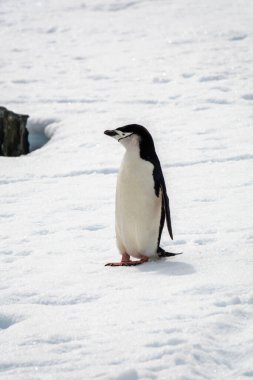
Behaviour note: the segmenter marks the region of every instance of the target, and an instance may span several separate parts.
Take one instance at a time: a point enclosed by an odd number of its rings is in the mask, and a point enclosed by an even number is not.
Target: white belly
[[[137,155],[126,152],[118,175],[116,195],[116,236],[118,248],[121,254],[127,253],[131,256],[138,258],[142,255],[149,257],[156,256],[161,214],[161,194],[159,198],[155,195],[153,175],[152,175],[154,167],[150,162],[143,160]]]

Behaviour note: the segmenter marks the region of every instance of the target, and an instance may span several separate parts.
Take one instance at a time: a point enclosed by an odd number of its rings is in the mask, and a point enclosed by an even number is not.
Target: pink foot
[[[117,262],[109,263],[105,264],[105,266],[114,266],[112,267],[121,266],[136,266],[144,263],[148,261],[149,260],[148,257],[143,256],[140,260],[136,260],[134,261],[130,260],[130,256],[128,254],[124,254],[122,257],[122,258],[121,262]]]

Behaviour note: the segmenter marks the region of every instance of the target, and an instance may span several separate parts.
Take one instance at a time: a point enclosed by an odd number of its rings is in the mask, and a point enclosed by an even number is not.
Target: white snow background
[[[252,197],[253,175],[253,2],[249,0],[73,0],[49,1],[7,0],[0,2],[0,104],[14,111],[30,115],[28,127],[38,139],[43,131],[50,140],[40,149],[19,158],[0,157],[0,300],[0,378],[6,380],[82,380],[86,379],[119,380],[155,379],[178,380],[227,379],[253,379],[253,204]],[[171,251],[184,251],[180,257],[151,262],[134,268],[113,268],[103,266],[106,262],[120,259],[116,249],[114,233],[114,203],[117,172],[124,150],[120,145],[103,134],[104,129],[112,129],[129,123],[143,124],[152,132],[165,177],[170,198],[174,241],[170,240],[166,229],[163,235],[163,247]]]

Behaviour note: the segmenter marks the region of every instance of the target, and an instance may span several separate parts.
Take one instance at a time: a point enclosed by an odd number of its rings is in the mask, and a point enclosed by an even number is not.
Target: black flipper
[[[158,197],[160,193],[161,190],[162,194],[162,211],[160,227],[158,243],[158,247],[159,245],[162,231],[164,223],[164,217],[166,217],[167,227],[171,238],[173,241],[173,235],[171,221],[169,202],[169,198],[168,198],[166,186],[164,178],[160,164],[158,157],[156,156],[155,158],[153,175],[155,184],[155,192]],[[162,214],[164,213],[165,215]]]
[[[168,230],[171,238],[173,241],[173,235],[171,221],[170,211],[169,204],[169,199],[167,194],[166,187],[164,180],[164,177],[161,185],[162,187],[162,193],[164,206],[166,219]]]

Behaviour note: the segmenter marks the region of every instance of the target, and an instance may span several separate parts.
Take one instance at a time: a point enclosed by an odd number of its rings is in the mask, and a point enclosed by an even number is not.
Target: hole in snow
[[[0,314],[0,331],[8,328],[13,325],[17,322],[18,322],[13,316],[9,316]]]
[[[34,152],[33,151],[38,149],[45,145],[49,140],[50,138],[49,133],[47,133],[47,127],[57,121],[56,119],[30,119],[27,124],[27,128],[29,133],[29,138],[28,136],[30,147],[30,152]]]

